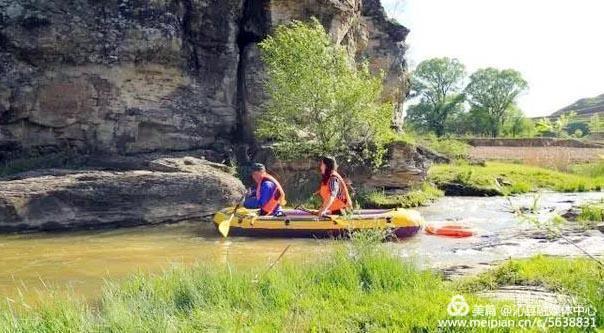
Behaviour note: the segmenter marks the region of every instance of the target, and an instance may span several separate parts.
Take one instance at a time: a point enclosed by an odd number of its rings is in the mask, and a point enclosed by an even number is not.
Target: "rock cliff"
[[[253,119],[261,111],[263,70],[257,45],[276,25],[296,19],[318,18],[334,39],[358,59],[367,59],[374,70],[384,70],[386,83],[385,97],[402,103],[406,90],[404,40],[408,32],[406,28],[387,19],[379,0],[48,0],[0,0],[0,160],[32,152],[39,154],[53,151],[72,150],[89,153],[133,154],[147,152],[205,149],[216,152],[227,152],[233,144],[253,142]]]
[[[240,162],[255,157],[254,119],[262,112],[264,71],[257,44],[279,24],[316,17],[329,32],[333,39],[357,59],[369,61],[371,70],[385,72],[384,98],[398,102],[400,111],[407,88],[404,40],[408,32],[406,28],[388,20],[379,0],[0,0],[0,163],[64,154],[78,156],[77,170],[57,169],[36,170],[0,178],[0,231],[64,229],[161,223],[202,217],[239,200],[244,186],[222,165],[184,156],[203,156],[216,162],[235,155]],[[423,161],[414,161],[411,167],[396,169],[413,181],[423,176]]]

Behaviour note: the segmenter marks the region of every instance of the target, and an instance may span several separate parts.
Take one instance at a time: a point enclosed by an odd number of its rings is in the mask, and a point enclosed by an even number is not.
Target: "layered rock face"
[[[52,230],[109,227],[176,222],[184,220],[198,219],[212,214],[218,210],[240,200],[244,192],[243,186],[238,179],[211,164],[195,158],[165,158],[151,161],[146,170],[115,171],[99,171],[49,170],[24,174],[11,181],[0,181],[0,231]]]
[[[404,43],[408,29],[389,21],[377,0],[50,0],[0,0],[0,161],[32,155],[68,151],[83,156],[87,170],[39,170],[0,179],[0,231],[61,229],[162,223],[197,218],[239,201],[244,187],[224,166],[189,158],[173,158],[186,155],[204,156],[215,161],[224,159],[234,147],[246,146],[246,159],[254,156],[254,119],[262,112],[264,71],[257,44],[279,24],[317,17],[334,39],[359,60],[368,60],[374,72],[384,71],[386,84],[384,98],[402,103],[406,90]]]
[[[238,51],[236,41],[242,3],[234,1],[24,1],[2,0],[0,4],[0,43],[1,47],[0,60],[0,144],[7,148],[65,149],[69,147],[84,151],[102,151],[120,153],[130,153],[159,150],[184,150],[196,147],[219,147],[230,140],[237,123],[235,108],[237,80]]]
[[[262,93],[263,70],[257,45],[276,25],[296,19],[318,18],[337,42],[343,45],[358,59],[368,59],[374,70],[383,70],[386,75],[385,97],[402,102],[406,89],[404,45],[407,29],[387,20],[379,1],[375,0],[117,0],[93,1],[89,0],[0,0],[0,160],[18,156],[25,151],[45,152],[70,149],[83,152],[129,154],[158,151],[181,151],[203,148],[223,153],[235,142],[253,142],[253,121],[266,97]]]

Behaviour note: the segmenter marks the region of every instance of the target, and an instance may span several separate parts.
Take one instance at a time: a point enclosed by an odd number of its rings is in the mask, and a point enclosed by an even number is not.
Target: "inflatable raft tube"
[[[372,229],[388,229],[398,238],[408,237],[416,234],[421,228],[423,220],[418,211],[405,209],[383,210],[359,210],[350,215],[344,216],[335,215],[321,218],[304,211],[292,209],[284,210],[285,216],[276,217],[272,216],[258,216],[258,210],[239,208],[230,223],[229,236],[289,237],[310,237],[317,238],[346,236],[352,231]],[[216,227],[222,222],[229,219],[233,211],[233,207],[220,210],[214,215],[213,222]]]
[[[425,229],[428,234],[443,236],[459,238],[468,237],[474,235],[474,231],[468,227],[459,225],[439,225],[441,226],[433,225],[428,225]]]

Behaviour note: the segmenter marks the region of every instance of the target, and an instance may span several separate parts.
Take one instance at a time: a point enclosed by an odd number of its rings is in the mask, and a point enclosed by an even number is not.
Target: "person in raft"
[[[342,214],[347,208],[351,208],[352,204],[347,186],[343,179],[337,171],[337,165],[336,161],[333,157],[325,156],[320,161],[321,183],[318,193],[322,200],[322,204],[318,211],[318,215],[322,216],[334,214]]]
[[[256,188],[251,188],[244,202],[244,207],[251,209],[260,209],[260,215],[265,215],[282,216],[283,214],[281,206],[285,204],[285,194],[280,184],[274,177],[267,173],[265,166],[259,163],[253,163],[251,171],[252,171],[251,176],[256,184]]]

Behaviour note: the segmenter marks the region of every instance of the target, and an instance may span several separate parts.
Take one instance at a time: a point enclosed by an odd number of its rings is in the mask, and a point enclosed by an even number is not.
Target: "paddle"
[[[229,218],[229,219],[223,221],[218,225],[218,229],[222,236],[226,238],[228,234],[230,227],[231,222],[236,213],[236,212],[243,203],[245,199],[245,196],[244,199],[239,203],[235,206]]]
[[[306,208],[300,205],[301,206],[297,206],[296,209],[303,211],[307,213],[321,217],[325,217],[330,219],[330,220],[336,224],[344,226],[347,226],[347,224],[341,221],[330,215],[323,216],[319,216],[318,213],[318,211],[314,211]]]

